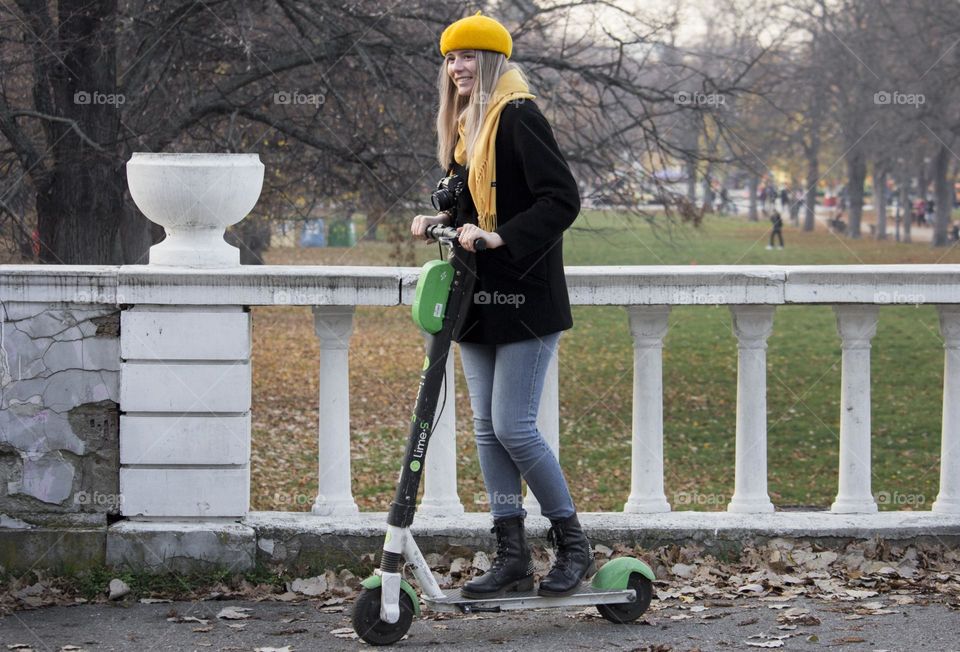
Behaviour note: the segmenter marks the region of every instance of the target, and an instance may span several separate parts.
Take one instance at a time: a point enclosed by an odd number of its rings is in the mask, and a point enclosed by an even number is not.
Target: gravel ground
[[[798,597],[783,603],[748,597],[727,601],[699,601],[697,605],[660,608],[656,600],[645,616],[630,625],[614,625],[600,618],[595,609],[543,610],[495,615],[463,616],[425,612],[415,619],[407,637],[395,645],[397,649],[469,650],[650,650],[658,652],[689,650],[731,650],[776,647],[797,650],[828,648],[848,650],[960,650],[960,612],[917,594],[914,603],[900,605],[889,599],[839,602]],[[14,612],[0,619],[0,650],[257,650],[352,650],[370,647],[353,636],[350,624],[351,604],[322,608],[319,601],[290,602],[223,600],[145,604],[134,601],[49,607]],[[247,608],[246,619],[230,620],[216,617],[226,607]]]

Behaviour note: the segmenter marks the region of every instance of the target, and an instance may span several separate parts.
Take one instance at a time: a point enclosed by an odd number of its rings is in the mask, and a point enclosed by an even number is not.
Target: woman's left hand
[[[486,249],[495,249],[505,244],[497,232],[488,232],[473,224],[466,224],[458,228],[459,236],[459,242],[464,249],[471,252],[475,252],[474,241],[481,237],[486,242]]]

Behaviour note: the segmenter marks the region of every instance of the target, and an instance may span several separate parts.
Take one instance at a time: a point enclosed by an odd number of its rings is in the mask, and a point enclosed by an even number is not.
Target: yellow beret
[[[502,53],[509,59],[512,52],[512,39],[506,28],[496,20],[482,15],[478,11],[477,14],[457,21],[448,26],[442,34],[440,41],[440,51],[445,57],[448,52],[455,50],[486,50]]]

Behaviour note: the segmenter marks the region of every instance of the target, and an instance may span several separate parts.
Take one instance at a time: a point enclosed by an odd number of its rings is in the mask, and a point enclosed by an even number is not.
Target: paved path
[[[415,620],[407,638],[395,645],[396,649],[476,651],[649,650],[658,652],[696,650],[752,650],[747,642],[775,644],[779,636],[784,650],[960,650],[960,612],[941,603],[924,604],[925,596],[915,595],[916,604],[896,605],[888,595],[857,602],[827,602],[800,597],[786,604],[742,597],[732,601],[697,601],[695,610],[673,606],[661,609],[655,600],[652,609],[635,624],[616,626],[600,618],[594,610],[549,610],[469,617],[427,613]],[[260,648],[300,651],[371,649],[365,644],[350,637],[350,604],[332,608],[338,611],[323,613],[318,602],[205,601],[156,604],[124,603],[92,604],[19,611],[0,619],[0,651],[20,642],[31,646],[31,650],[58,651],[70,645],[86,650],[182,650],[251,651]],[[250,608],[248,620],[219,620],[216,613],[229,606]],[[876,616],[863,604],[881,600],[884,605]],[[205,624],[184,617],[207,619]]]

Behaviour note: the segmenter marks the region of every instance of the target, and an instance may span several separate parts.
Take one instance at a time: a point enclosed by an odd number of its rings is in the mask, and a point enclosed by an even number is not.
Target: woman
[[[439,74],[438,157],[441,167],[465,180],[454,212],[413,218],[412,235],[424,238],[427,225],[455,223],[462,246],[472,252],[477,237],[486,240],[487,250],[477,256],[472,300],[454,331],[470,392],[480,464],[488,494],[497,540],[497,556],[489,572],[467,583],[461,591],[467,598],[489,598],[533,588],[533,564],[524,531],[521,478],[525,479],[552,524],[547,538],[557,546],[557,562],[538,587],[539,595],[563,596],[575,593],[581,581],[594,572],[592,551],[581,527],[560,465],[535,426],[545,373],[562,331],[573,327],[562,259],[562,232],[575,220],[580,207],[579,191],[548,124],[534,102],[520,69],[508,62],[512,49],[511,35],[499,22],[479,14],[452,23],[443,33],[439,46],[445,58]]]

